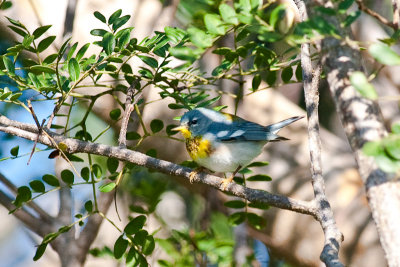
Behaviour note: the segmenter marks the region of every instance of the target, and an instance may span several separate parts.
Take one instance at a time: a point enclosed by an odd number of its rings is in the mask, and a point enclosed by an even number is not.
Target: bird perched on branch
[[[233,179],[235,175],[241,168],[246,166],[256,157],[262,152],[262,148],[266,143],[284,140],[288,140],[287,138],[277,135],[278,131],[282,128],[302,118],[301,116],[292,117],[277,123],[265,126],[245,120],[237,116],[205,108],[197,108],[187,112],[181,117],[180,126],[172,129],[181,132],[185,140],[187,150],[191,158],[199,165],[215,172],[232,172],[232,175],[222,181],[224,190]],[[193,171],[190,177],[191,183],[198,171]]]

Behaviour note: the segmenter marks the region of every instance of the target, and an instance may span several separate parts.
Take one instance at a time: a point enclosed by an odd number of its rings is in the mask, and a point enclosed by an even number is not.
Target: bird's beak
[[[191,134],[187,126],[185,125],[181,125],[177,127],[170,129],[173,131],[177,131],[181,132],[184,138],[190,138],[191,136]]]

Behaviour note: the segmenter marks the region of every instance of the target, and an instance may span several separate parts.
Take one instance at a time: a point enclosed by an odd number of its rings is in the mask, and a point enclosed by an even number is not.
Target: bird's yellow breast
[[[198,158],[204,158],[208,156],[209,156],[212,151],[211,144],[208,140],[204,139],[201,137],[196,137],[192,138],[186,139],[186,147],[189,154],[192,159],[195,160]]]

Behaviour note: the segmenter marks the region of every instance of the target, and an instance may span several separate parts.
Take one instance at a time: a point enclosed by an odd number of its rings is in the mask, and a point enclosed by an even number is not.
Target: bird
[[[178,131],[184,136],[186,148],[191,158],[200,166],[200,170],[205,168],[214,172],[233,173],[230,177],[222,180],[223,189],[225,190],[232,181],[238,171],[247,165],[262,152],[263,147],[269,142],[288,140],[287,138],[277,135],[280,129],[304,117],[302,116],[295,116],[273,124],[265,126],[243,119],[238,116],[202,107],[190,110],[182,115],[180,121],[180,125],[171,130]],[[191,184],[198,172],[198,171],[194,170],[189,176]]]

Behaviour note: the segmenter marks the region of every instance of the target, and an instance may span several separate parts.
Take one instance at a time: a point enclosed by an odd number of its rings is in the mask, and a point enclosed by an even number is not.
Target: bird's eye
[[[196,125],[197,123],[197,119],[192,119],[194,120],[191,120],[189,124],[192,125]]]

